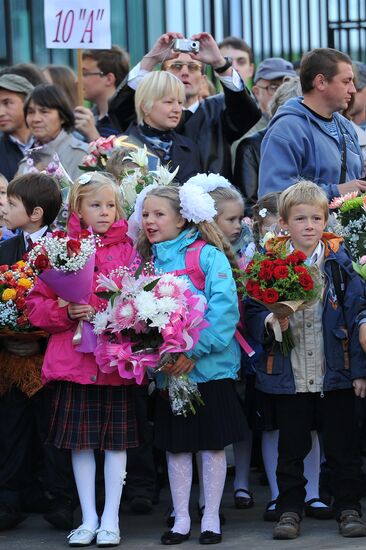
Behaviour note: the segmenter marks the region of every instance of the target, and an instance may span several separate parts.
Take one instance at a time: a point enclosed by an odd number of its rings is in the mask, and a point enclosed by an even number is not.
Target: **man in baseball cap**
[[[18,168],[18,164],[24,156],[26,152],[33,144],[33,139],[26,124],[23,110],[24,102],[27,96],[33,89],[33,85],[25,78],[21,76],[13,74],[3,74],[0,78],[0,132],[2,132],[0,139],[0,171],[9,181],[13,178]]]
[[[259,122],[256,124],[255,129],[257,131],[267,126],[269,119],[269,112],[268,110],[269,104],[274,94],[283,81],[286,76],[292,77],[297,75],[291,62],[279,57],[274,57],[265,59],[259,64],[254,77],[254,84],[252,91],[262,112],[262,116]]]

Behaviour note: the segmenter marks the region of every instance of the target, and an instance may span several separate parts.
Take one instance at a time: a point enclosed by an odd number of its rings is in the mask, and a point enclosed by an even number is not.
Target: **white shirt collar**
[[[27,241],[28,237],[30,237],[33,243],[34,243],[42,237],[43,237],[48,228],[46,225],[44,226],[38,230],[32,233],[29,233],[25,231],[23,231],[23,235],[25,243],[26,247],[27,245]]]

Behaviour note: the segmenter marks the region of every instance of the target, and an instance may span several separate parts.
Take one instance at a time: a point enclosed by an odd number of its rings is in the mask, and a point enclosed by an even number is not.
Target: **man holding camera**
[[[219,173],[229,179],[232,178],[230,145],[244,134],[259,120],[261,113],[237,71],[232,68],[232,61],[222,55],[213,37],[208,33],[200,33],[192,36],[190,40],[185,39],[181,33],[168,32],[162,35],[142,60],[129,74],[127,78],[117,89],[109,104],[109,114],[123,132],[135,117],[133,100],[138,84],[146,73],[152,71],[157,64],[161,62],[161,69],[169,71],[183,82],[186,92],[185,109],[177,131],[190,138],[197,144],[202,164],[206,172]],[[224,92],[199,101],[198,94],[205,64],[210,65],[220,79]]]

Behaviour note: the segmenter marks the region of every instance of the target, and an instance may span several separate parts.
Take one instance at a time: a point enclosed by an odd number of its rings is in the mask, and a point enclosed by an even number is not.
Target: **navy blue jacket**
[[[203,171],[203,168],[200,161],[196,145],[188,138],[178,134],[173,129],[172,133],[173,137],[173,143],[170,152],[170,170],[173,171],[179,166],[179,170],[174,179],[183,184],[191,177]],[[146,145],[148,150],[149,150],[156,155],[156,151],[152,149],[149,143],[146,139],[139,125],[132,123],[126,131],[126,135],[134,138],[130,141],[136,142],[141,145]],[[156,168],[155,166],[148,166],[152,170]]]
[[[8,181],[12,180],[17,172],[19,163],[24,157],[23,153],[16,143],[10,140],[9,136],[6,134],[2,134],[0,138],[0,173],[4,175]]]
[[[366,306],[365,283],[352,268],[352,263],[345,249],[341,245],[337,252],[333,252],[329,247],[325,260],[324,270],[325,280],[325,288],[323,298],[323,331],[325,362],[325,371],[323,385],[323,391],[327,391],[351,388],[353,380],[357,378],[366,378],[366,355],[359,344],[359,329],[356,317]],[[278,394],[292,394],[296,393],[290,357],[285,357],[279,350],[275,353],[271,373],[267,372],[267,364],[268,354],[264,349],[262,345],[266,337],[266,330],[264,324],[264,320],[268,314],[268,310],[250,298],[246,303],[245,310],[245,322],[248,334],[254,340],[254,346],[257,351],[255,364],[256,370],[256,387],[265,393]],[[346,286],[342,305],[337,299],[332,273],[331,262],[337,262],[346,276]],[[346,365],[343,343],[347,337],[344,328],[348,331],[348,352],[349,360]]]

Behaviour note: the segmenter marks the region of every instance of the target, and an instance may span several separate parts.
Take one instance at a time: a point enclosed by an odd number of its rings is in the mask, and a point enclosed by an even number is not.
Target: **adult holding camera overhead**
[[[151,72],[157,64],[161,62],[161,69],[170,72],[182,81],[186,95],[182,119],[177,131],[189,138],[197,144],[203,170],[207,172],[219,173],[230,179],[232,175],[230,144],[238,139],[259,120],[261,113],[238,73],[232,67],[231,60],[223,56],[211,34],[201,33],[193,35],[190,40],[185,39],[181,33],[169,32],[161,35],[154,46],[130,72],[127,78],[117,89],[109,104],[109,114],[123,132],[135,118],[133,97],[139,83],[146,73]],[[211,65],[221,82],[224,92],[199,101],[198,95],[205,64]]]

